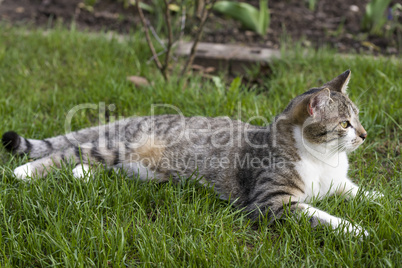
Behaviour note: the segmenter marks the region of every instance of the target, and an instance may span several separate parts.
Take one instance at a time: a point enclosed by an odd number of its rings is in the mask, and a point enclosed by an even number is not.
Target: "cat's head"
[[[294,124],[301,126],[302,136],[303,140],[312,145],[325,145],[331,147],[335,147],[337,151],[344,151],[349,152],[354,150],[363,143],[368,134],[359,121],[359,111],[355,104],[347,97],[347,86],[352,72],[348,70],[343,73],[321,87],[311,89],[294,99],[285,110],[288,116],[290,115]]]

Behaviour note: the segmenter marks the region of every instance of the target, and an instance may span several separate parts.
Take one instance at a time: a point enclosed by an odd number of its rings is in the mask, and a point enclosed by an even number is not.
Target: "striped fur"
[[[363,142],[367,135],[358,118],[358,110],[346,95],[346,87],[351,75],[349,70],[319,88],[313,88],[292,100],[284,111],[276,117],[270,126],[264,127],[255,126],[225,117],[214,118],[194,117],[185,118],[178,115],[166,115],[130,118],[105,125],[90,128],[43,140],[26,139],[13,132],[8,132],[3,135],[2,141],[5,148],[17,154],[28,154],[36,160],[17,168],[14,172],[17,178],[23,179],[46,176],[52,167],[60,167],[62,163],[69,163],[75,166],[73,173],[75,177],[84,177],[88,175],[91,165],[100,164],[108,168],[125,169],[130,174],[143,180],[154,179],[159,181],[178,180],[180,176],[189,177],[196,171],[202,178],[199,182],[208,186],[212,186],[219,196],[244,209],[253,220],[264,216],[270,219],[281,218],[286,210],[310,216],[312,226],[322,223],[331,225],[334,229],[343,224],[347,231],[362,233],[363,229],[348,222],[312,207],[308,203],[312,197],[338,193],[347,193],[351,196],[355,196],[359,188],[347,178],[348,165],[346,153],[354,150]]]

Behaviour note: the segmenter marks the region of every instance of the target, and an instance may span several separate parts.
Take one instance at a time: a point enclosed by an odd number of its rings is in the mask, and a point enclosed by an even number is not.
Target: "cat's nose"
[[[363,132],[360,136],[360,138],[364,141],[366,139],[367,135],[366,131],[364,134]]]

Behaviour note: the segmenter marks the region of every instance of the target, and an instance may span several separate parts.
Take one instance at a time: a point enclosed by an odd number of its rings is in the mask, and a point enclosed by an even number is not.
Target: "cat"
[[[351,72],[349,69],[321,87],[313,88],[291,100],[283,112],[277,116],[269,126],[256,126],[226,117],[209,118],[205,117],[185,117],[178,115],[164,115],[127,118],[101,126],[97,126],[42,140],[26,139],[11,131],[5,133],[2,138],[2,142],[6,149],[16,154],[28,154],[35,160],[14,169],[14,176],[23,180],[46,176],[52,167],[59,167],[64,163],[74,164],[73,175],[78,178],[92,178],[91,165],[99,163],[108,168],[125,171],[140,180],[175,181],[193,176],[195,171],[199,176],[198,182],[214,189],[218,196],[243,209],[251,219],[256,220],[266,216],[270,222],[283,216],[289,211],[298,216],[307,215],[313,228],[320,224],[357,235],[369,235],[363,228],[309,205],[313,197],[321,198],[328,195],[345,194],[347,198],[355,197],[360,188],[347,177],[348,165],[347,153],[354,151],[365,141],[367,135],[358,118],[359,110],[346,94]],[[371,197],[370,192],[364,192],[366,196]]]

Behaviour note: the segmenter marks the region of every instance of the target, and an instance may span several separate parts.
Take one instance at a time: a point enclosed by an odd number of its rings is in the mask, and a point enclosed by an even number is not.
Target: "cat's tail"
[[[64,150],[85,143],[89,143],[99,141],[100,134],[104,138],[103,142],[106,144],[110,140],[109,135],[113,135],[114,139],[118,137],[119,129],[120,125],[125,126],[128,121],[124,119],[107,125],[96,126],[79,130],[65,134],[41,140],[33,139],[27,139],[19,135],[13,131],[9,131],[3,134],[2,139],[2,143],[6,150],[13,152],[15,154],[22,154],[29,153],[30,157],[35,158],[40,158],[51,154],[57,151]]]
[[[13,131],[9,131],[4,133],[2,137],[2,143],[5,149],[15,154],[22,154],[29,153],[30,157],[35,158],[39,158],[50,154],[55,151],[74,146],[65,136],[59,136],[48,139],[41,140],[33,139],[27,139],[19,135]]]

